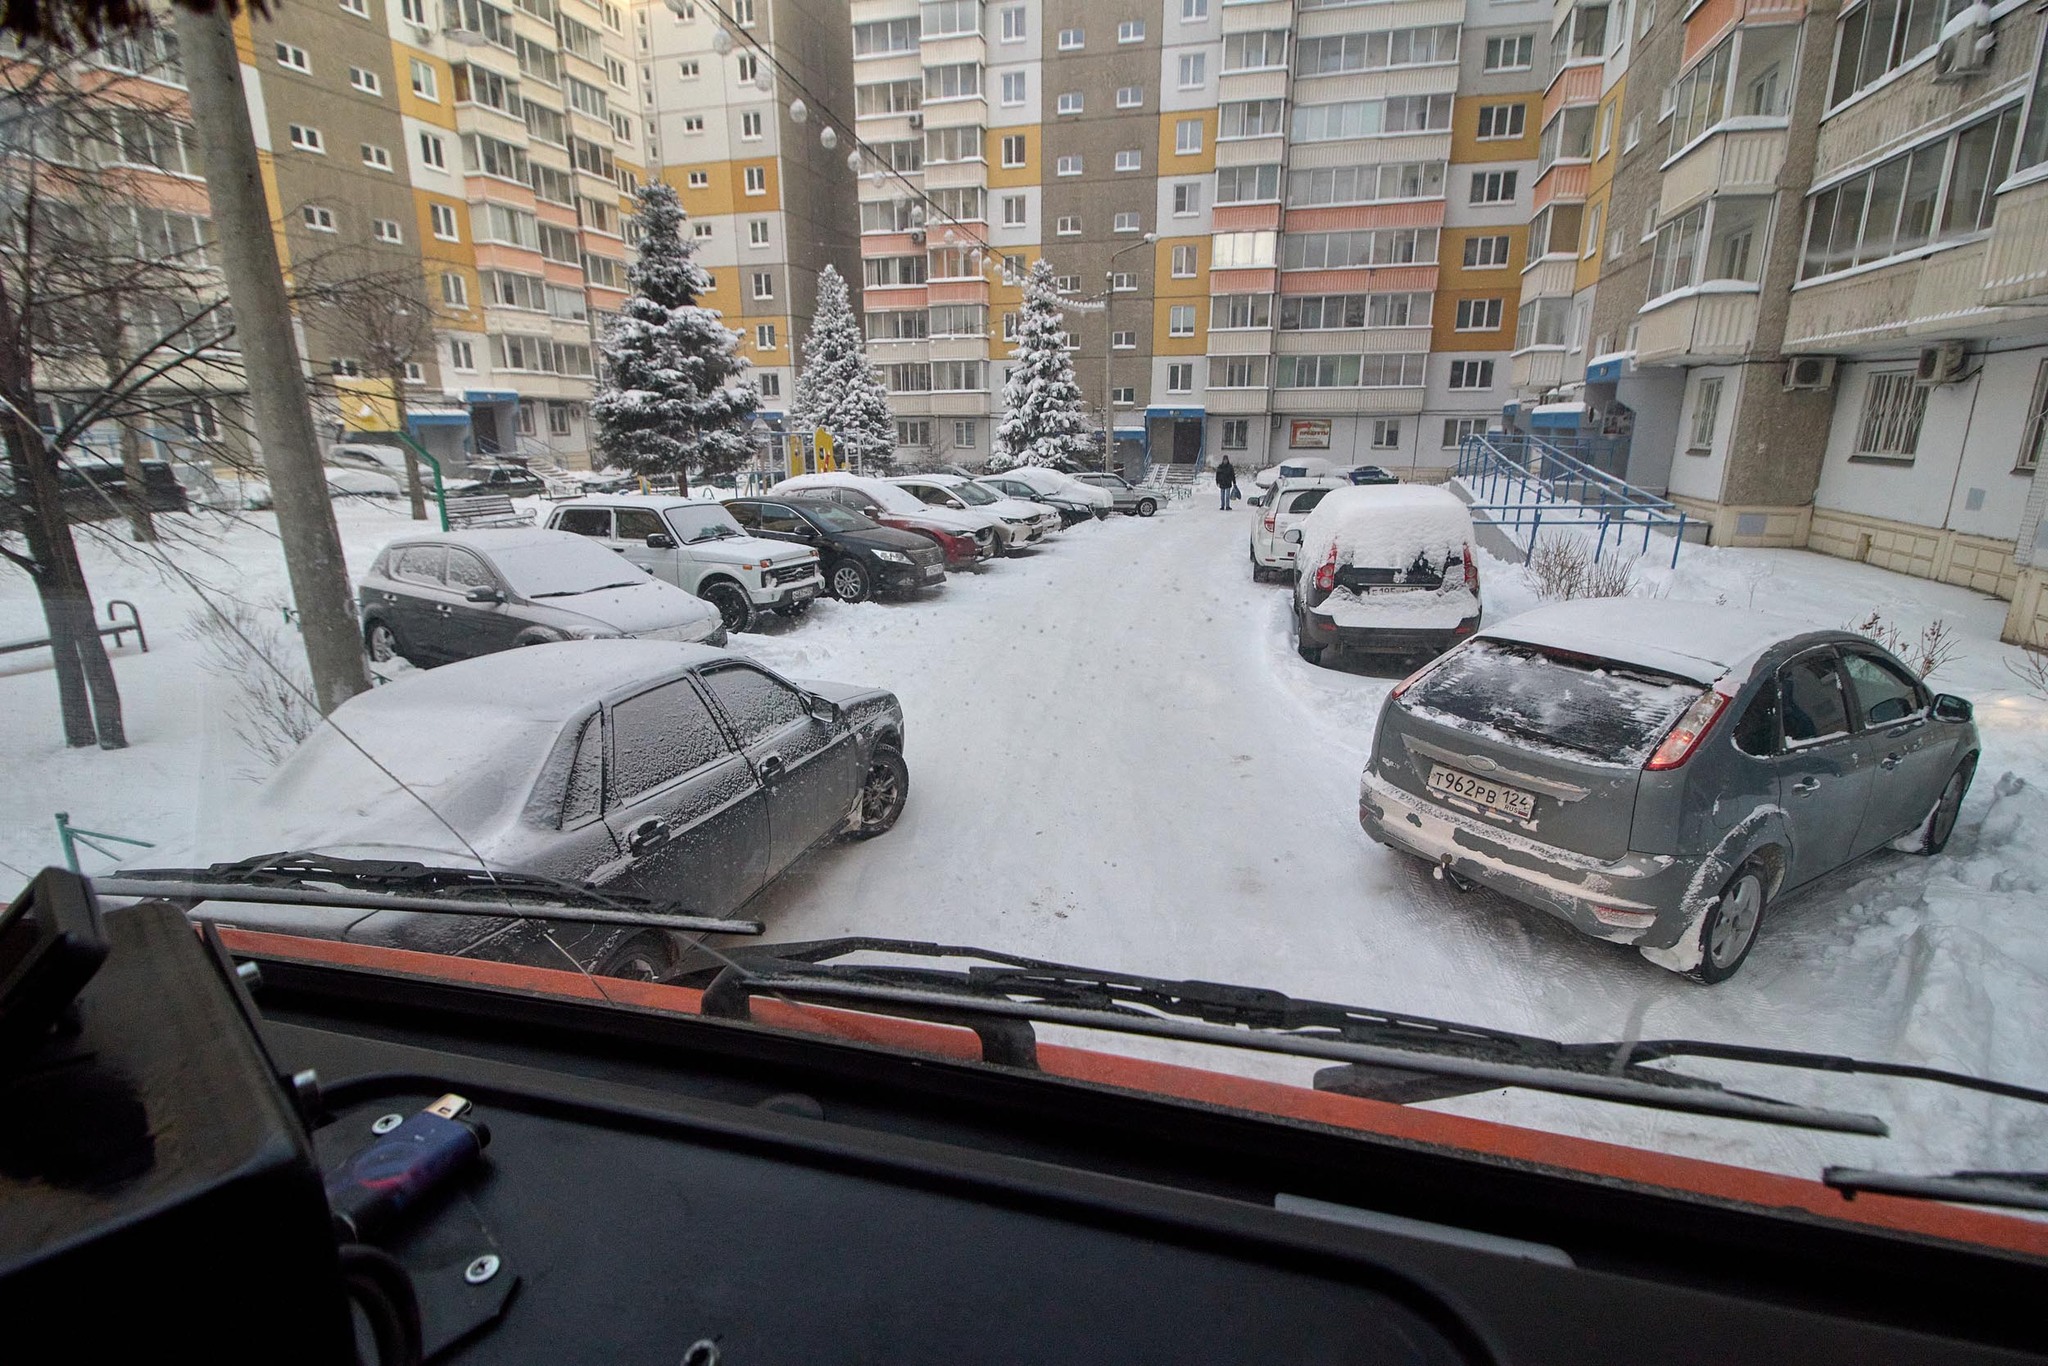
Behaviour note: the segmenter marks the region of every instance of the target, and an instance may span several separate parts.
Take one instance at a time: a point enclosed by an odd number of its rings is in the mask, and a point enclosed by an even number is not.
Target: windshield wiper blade
[[[639,581],[621,581],[582,589],[553,591],[528,595],[534,600],[559,598],[584,595],[589,593],[636,586]]]
[[[1963,1170],[1941,1175],[1919,1175],[1830,1166],[1823,1170],[1822,1182],[1850,1199],[1863,1192],[2007,1208],[2048,1211],[2048,1172]]]
[[[488,871],[475,867],[435,866],[400,860],[359,860],[300,853],[280,853],[199,868],[123,869],[118,875],[91,879],[96,890],[103,895],[377,910],[400,910],[499,918],[511,914],[523,918],[745,935],[764,933],[760,921],[701,917],[671,903],[632,893],[601,890],[535,874]]]
[[[1295,998],[1268,989],[1110,973],[974,948],[869,936],[733,950],[723,961],[686,969],[678,980],[706,987],[705,1013],[743,1017],[754,994],[826,999],[854,1007],[944,1021],[977,1029],[988,1059],[1030,1064],[1029,1023],[1069,1025],[1318,1059],[1341,1065],[1316,1074],[1317,1087],[1405,1103],[1508,1087],[1830,1131],[1885,1137],[1888,1128],[1877,1117],[1802,1105],[1736,1091],[1708,1079],[1640,1065],[1622,1044],[1572,1044],[1438,1020]],[[862,951],[928,958],[978,959],[991,965],[960,970],[829,961]],[[1007,1021],[1009,1033],[988,1025]]]

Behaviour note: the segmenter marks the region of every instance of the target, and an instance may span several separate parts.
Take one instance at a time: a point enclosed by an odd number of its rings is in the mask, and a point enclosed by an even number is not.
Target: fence
[[[1543,527],[1597,528],[1595,561],[1602,556],[1611,533],[1618,550],[1637,527],[1642,531],[1642,553],[1648,553],[1654,532],[1670,534],[1674,567],[1685,540],[1686,513],[1668,500],[1630,484],[1554,442],[1528,434],[1468,435],[1461,443],[1455,475],[1470,496],[1472,513],[1503,530],[1530,557]]]

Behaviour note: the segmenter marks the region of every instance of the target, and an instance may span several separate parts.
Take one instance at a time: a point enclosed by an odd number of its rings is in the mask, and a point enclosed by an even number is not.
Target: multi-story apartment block
[[[664,5],[641,0],[632,10],[633,36],[641,86],[639,113],[650,172],[675,187],[690,218],[698,260],[714,281],[703,302],[742,336],[741,350],[752,362],[765,422],[779,433],[793,395],[799,344],[812,318],[818,273],[830,262],[858,288],[854,184],[838,126],[828,148],[820,135],[833,118],[852,120],[854,107],[845,5],[838,0],[722,0]],[[802,92],[809,92],[802,123],[790,115]]]

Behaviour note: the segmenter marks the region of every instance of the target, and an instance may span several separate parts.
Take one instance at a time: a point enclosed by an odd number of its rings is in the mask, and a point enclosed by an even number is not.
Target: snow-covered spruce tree
[[[756,390],[739,382],[750,363],[737,354],[738,334],[722,325],[717,314],[697,303],[712,281],[694,261],[694,245],[681,232],[685,217],[674,188],[657,180],[639,190],[640,257],[628,272],[629,297],[600,342],[605,370],[591,403],[599,449],[608,464],[644,474],[672,474],[685,481],[692,468],[709,477],[728,472],[744,463],[752,452],[746,429],[759,404]]]
[[[988,464],[994,469],[1047,464],[1063,458],[1087,459],[1098,443],[1089,433],[1082,393],[1075,379],[1050,262],[1042,259],[1034,263],[1025,288],[1012,368],[1003,393],[1004,412],[996,431],[995,451]]]
[[[829,263],[818,276],[816,307],[811,328],[803,344],[803,368],[796,382],[791,411],[793,431],[804,436],[821,427],[834,436],[840,458],[865,472],[889,465],[894,452],[894,422],[886,393],[865,354],[863,340],[854,318],[846,282]]]

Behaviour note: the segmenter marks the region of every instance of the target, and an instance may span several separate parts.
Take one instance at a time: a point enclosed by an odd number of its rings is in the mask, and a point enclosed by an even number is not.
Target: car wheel
[[[907,766],[899,749],[884,744],[875,750],[860,793],[852,834],[855,838],[866,839],[885,833],[897,822],[907,799],[909,780]]]
[[[390,663],[402,656],[402,650],[396,634],[388,624],[379,619],[370,623],[365,632],[366,646],[370,659],[377,663]]]
[[[844,603],[859,603],[870,597],[871,587],[868,571],[854,560],[840,560],[832,569],[829,580],[829,586],[834,597]]]
[[[636,934],[607,953],[590,969],[593,975],[644,981],[662,981],[673,975],[678,965],[678,957],[674,941],[667,934],[651,931]]]
[[[725,629],[734,633],[749,630],[754,623],[754,608],[745,591],[731,581],[720,581],[702,586],[698,596],[718,609]]]
[[[794,619],[802,616],[810,609],[813,599],[804,599],[779,605],[773,609],[777,614],[787,618]]]
[[[1754,861],[1745,864],[1723,889],[1703,921],[1700,932],[1701,961],[1693,974],[1700,982],[1715,984],[1729,979],[1741,967],[1753,945],[1764,914],[1768,896],[1765,870]]]
[[[1135,511],[1140,518],[1147,518],[1154,516],[1158,510],[1158,506],[1155,500],[1149,498],[1140,500]]]
[[[1952,774],[1919,832],[1921,837],[1913,851],[1925,856],[1940,854],[1952,835],[1962,802],[1974,773],[1975,756],[1965,760]]]

